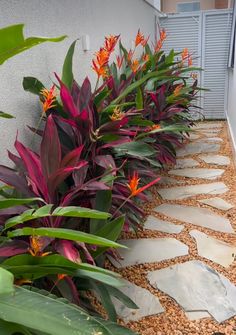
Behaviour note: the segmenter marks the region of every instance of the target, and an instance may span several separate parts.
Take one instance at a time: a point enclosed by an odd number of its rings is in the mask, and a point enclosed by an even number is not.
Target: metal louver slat
[[[194,66],[202,67],[204,70],[198,75],[201,86],[210,90],[203,92],[199,103],[203,109],[203,113],[206,118],[214,118],[219,119],[225,118],[225,103],[227,99],[227,94],[226,85],[228,81],[228,72],[227,68],[228,60],[228,54],[231,30],[232,10],[201,11],[196,13],[173,14],[159,20],[161,27],[166,29],[168,37],[163,47],[164,51],[168,53],[172,49],[178,52],[183,50],[184,47],[188,48],[193,55],[194,59]]]
[[[205,92],[203,102],[203,107],[206,118],[225,118],[225,108],[227,76],[227,65],[231,23],[231,13],[217,13],[206,13],[204,17],[203,53],[202,53],[204,73],[204,78],[203,85],[211,91]]]

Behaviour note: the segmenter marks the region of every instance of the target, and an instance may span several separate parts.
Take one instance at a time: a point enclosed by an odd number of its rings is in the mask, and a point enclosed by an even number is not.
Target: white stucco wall
[[[1,27],[13,24],[25,23],[25,36],[52,36],[69,35],[68,39],[60,43],[46,43],[38,46],[9,60],[0,67],[1,78],[0,83],[0,110],[10,113],[17,117],[13,120],[0,119],[0,164],[8,162],[6,155],[6,149],[12,149],[17,130],[19,130],[19,138],[25,143],[29,142],[32,135],[25,125],[35,125],[40,115],[39,103],[37,97],[24,91],[22,87],[22,80],[24,76],[32,76],[36,77],[49,87],[54,79],[53,73],[57,72],[60,76],[65,55],[72,41],[84,34],[88,34],[90,38],[91,51],[83,52],[79,40],[74,60],[74,75],[80,81],[88,74],[94,83],[95,76],[91,69],[91,60],[95,51],[101,46],[105,35],[112,34],[121,34],[122,40],[127,47],[131,47],[131,42],[139,27],[144,34],[151,35],[151,39],[154,39],[155,23],[155,10],[143,0],[0,0],[0,17]]]

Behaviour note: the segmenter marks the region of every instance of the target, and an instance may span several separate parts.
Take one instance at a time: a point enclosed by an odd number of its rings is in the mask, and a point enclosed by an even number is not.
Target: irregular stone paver
[[[159,182],[157,183],[160,184],[166,185],[175,184],[182,184],[185,182],[181,180],[177,180],[173,178],[165,176],[162,176]]]
[[[181,157],[194,154],[203,153],[218,152],[220,148],[220,145],[216,143],[206,143],[208,142],[201,140],[203,141],[201,141],[190,143],[184,147],[180,149],[177,150],[177,157]]]
[[[234,246],[214,238],[208,235],[197,230],[192,230],[191,232],[190,230],[190,235],[195,239],[197,244],[197,248],[199,256],[204,257],[208,259],[225,267],[229,267],[233,262],[235,258],[236,252],[236,245]]]
[[[147,277],[151,285],[167,294],[171,297],[176,300],[179,305],[187,312],[204,311],[209,312],[216,321],[222,322],[236,315],[236,288],[228,279],[217,272],[214,269],[199,261],[190,261],[181,264],[177,264],[169,267],[148,273]]]
[[[127,307],[116,298],[112,298],[117,313],[119,317],[123,319],[126,323],[130,321],[139,321],[142,317],[149,316],[162,313],[165,311],[160,303],[158,298],[152,294],[148,290],[138,286],[124,279],[123,281],[125,285],[118,289],[121,291],[131,299],[133,300],[135,304],[140,308],[138,309],[132,309]]]
[[[144,224],[144,228],[147,229],[152,230],[156,230],[161,232],[177,234],[181,232],[184,228],[184,226],[182,225],[178,225],[171,223],[167,221],[161,220],[151,215],[150,214]]]
[[[168,172],[170,175],[174,175],[191,178],[195,178],[208,179],[213,180],[211,179],[216,179],[222,175],[225,171],[226,170],[220,169],[216,169],[198,168],[188,168],[184,169],[177,169],[171,170]]]
[[[231,225],[229,220],[221,216],[216,214],[210,210],[205,208],[200,208],[191,206],[187,206],[174,204],[163,204],[153,209],[156,211],[172,218],[199,226],[226,233],[235,233]]]
[[[119,253],[123,259],[118,262],[113,258],[109,257],[110,260],[115,267],[120,268],[133,265],[147,263],[158,262],[163,260],[167,260],[176,257],[181,256],[188,255],[188,246],[177,240],[173,238],[158,238],[154,239],[148,238],[146,239],[139,239],[119,240],[119,244],[120,243],[128,247],[130,249],[124,249],[122,248],[118,249]]]
[[[192,321],[197,320],[204,318],[210,318],[211,316],[208,312],[202,311],[195,311],[197,312],[193,311],[195,312],[187,312],[185,313],[188,319]]]
[[[204,140],[208,142],[223,142],[223,139],[222,139],[218,137],[208,137]]]
[[[201,194],[222,194],[228,191],[227,187],[224,183],[220,182],[216,182],[214,183],[204,184],[194,185],[182,186],[167,188],[163,188],[158,190],[158,192],[163,199],[172,200],[179,200],[184,199]]]
[[[190,133],[188,137],[186,137],[190,140],[194,140],[199,138],[201,136],[195,133]]]
[[[230,163],[230,161],[229,157],[221,155],[199,155],[199,158],[205,162],[209,164],[224,165],[229,165]]]
[[[187,158],[183,159],[177,159],[176,162],[175,169],[179,169],[188,168],[199,166],[199,163],[195,160],[191,158]]]
[[[216,123],[197,123],[195,127],[192,129],[204,129],[211,130],[217,128],[221,128],[223,127],[222,124]]]
[[[214,198],[198,200],[198,202],[208,205],[214,208],[220,209],[221,210],[226,211],[233,208],[234,206],[223,199],[218,197],[214,197]]]

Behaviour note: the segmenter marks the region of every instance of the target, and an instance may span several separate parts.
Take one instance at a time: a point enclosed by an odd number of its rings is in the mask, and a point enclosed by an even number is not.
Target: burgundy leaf
[[[84,145],[81,145],[81,146],[73,150],[66,155],[61,162],[61,166],[62,168],[65,167],[73,166],[77,164],[80,158],[82,151],[84,147]]]
[[[58,240],[55,246],[56,251],[66,258],[73,262],[77,263],[81,263],[81,260],[80,255],[78,251],[75,247],[73,242],[72,241],[64,240]]]
[[[60,141],[58,135],[57,128],[54,122],[52,115],[50,115],[47,119],[46,125],[45,128],[43,135],[40,149],[41,153],[41,161],[43,174],[46,179],[47,180],[53,173],[59,169],[61,161],[61,148]]]
[[[10,257],[15,255],[22,254],[27,252],[29,247],[28,243],[18,240],[13,240],[15,241],[10,241],[3,244],[0,248],[0,257]]]

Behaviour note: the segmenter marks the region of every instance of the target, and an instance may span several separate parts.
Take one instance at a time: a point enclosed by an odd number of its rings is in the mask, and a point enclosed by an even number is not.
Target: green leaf
[[[8,198],[6,199],[0,199],[0,209],[3,209],[15,206],[24,205],[37,201],[44,202],[44,200],[40,198],[27,198],[23,199],[13,198]]]
[[[140,87],[138,87],[137,90],[137,94],[135,99],[136,105],[136,107],[138,110],[143,109],[143,96],[142,91]]]
[[[126,143],[125,143],[118,146],[113,149],[119,154],[123,154],[121,155],[127,154],[132,156],[141,157],[146,157],[151,156],[157,152],[151,147],[151,146],[146,143],[139,141],[136,142],[134,141]]]
[[[89,218],[102,219],[106,219],[111,216],[109,213],[102,212],[90,209],[77,206],[57,207],[51,214],[51,209],[53,205],[46,205],[36,210],[32,209],[31,209],[17,216],[13,217],[9,219],[5,222],[5,228],[3,229],[8,229],[13,227],[19,224],[29,221],[29,220],[38,219],[49,216],[54,217],[72,217]]]
[[[73,59],[74,51],[77,40],[75,40],[71,45],[68,51],[64,61],[62,73],[62,77],[61,79],[64,84],[69,88],[67,89],[71,89],[74,77],[73,76]]]
[[[112,191],[110,190],[101,190],[96,193],[95,202],[95,209],[101,211],[108,212],[110,209],[112,197]],[[95,219],[91,219],[90,222],[90,232],[92,233],[96,233],[96,232],[99,228],[103,226],[106,221],[102,220]]]
[[[14,279],[14,277],[11,272],[8,271],[1,267],[0,268],[0,301],[2,295],[5,294],[13,293],[14,291],[13,283]]]
[[[96,235],[101,237],[105,237],[110,240],[115,241],[119,238],[120,235],[123,228],[124,223],[125,219],[125,216],[121,216],[117,218],[116,218],[113,220],[106,223],[106,225],[105,225],[98,230],[96,231]],[[103,247],[99,248],[97,248],[97,250],[92,253],[92,256],[95,258],[102,254],[106,251],[107,248]]]
[[[0,117],[2,118],[11,119],[16,117],[12,115],[4,112],[0,111]]]
[[[32,47],[45,42],[59,42],[65,39],[66,35],[54,38],[40,37],[32,37],[25,39],[23,34],[23,30],[24,24],[17,24],[0,29],[0,64],[3,64],[7,59]]]
[[[114,287],[110,287],[110,285],[107,289],[110,295],[114,296],[114,297],[120,301],[126,306],[131,309],[139,309],[139,307],[125,294],[118,289]]]
[[[30,329],[52,335],[93,335],[97,334],[108,335],[129,335],[133,334],[132,331],[110,322],[97,318],[91,316],[80,308],[74,305],[65,302],[52,296],[46,296],[42,293],[31,291],[21,287],[15,287],[15,295],[5,295],[0,298],[0,316],[4,321],[16,323],[26,327]]]
[[[3,335],[40,335],[40,334],[34,334],[30,331],[25,328],[26,327],[21,326],[18,324],[13,323],[9,322],[6,322],[0,319],[0,334]],[[44,335],[42,333],[41,335]]]
[[[118,321],[117,320],[117,315],[116,310],[112,301],[108,290],[106,286],[101,284],[99,285],[93,285],[94,289],[99,295],[100,300],[107,313],[110,320],[114,322]]]
[[[126,247],[119,244],[104,238],[96,236],[91,234],[73,230],[72,229],[56,228],[37,228],[25,227],[23,228],[8,232],[8,237],[13,238],[13,237],[26,236],[45,236],[53,238],[65,239],[70,240],[84,242],[90,244],[100,245],[103,246],[116,248],[121,247],[125,248]]]
[[[40,96],[40,94],[41,90],[45,88],[45,87],[37,78],[33,77],[24,77],[23,80],[23,86],[24,90],[36,95]]]

